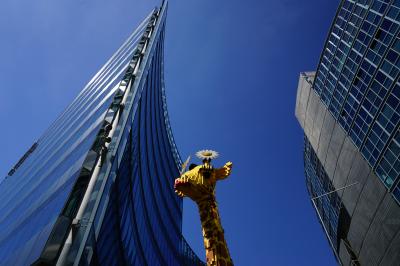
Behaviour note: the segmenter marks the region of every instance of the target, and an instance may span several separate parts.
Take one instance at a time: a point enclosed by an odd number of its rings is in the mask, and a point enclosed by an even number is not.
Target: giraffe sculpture
[[[215,196],[215,187],[217,181],[225,179],[230,175],[232,166],[231,162],[226,163],[222,168],[214,169],[211,164],[211,160],[218,156],[217,152],[209,150],[198,151],[196,155],[203,160],[203,165],[192,165],[187,172],[183,173],[180,177],[175,180],[174,188],[176,193],[182,197],[188,197],[196,203],[199,210],[206,253],[206,258],[207,266],[234,266],[224,237],[224,231],[221,225],[219,213]]]

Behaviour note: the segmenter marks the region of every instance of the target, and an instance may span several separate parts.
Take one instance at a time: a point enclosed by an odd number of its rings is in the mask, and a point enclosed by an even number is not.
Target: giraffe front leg
[[[217,169],[215,173],[216,173],[216,178],[217,180],[221,180],[227,178],[231,173],[233,164],[232,162],[228,162],[221,168]]]

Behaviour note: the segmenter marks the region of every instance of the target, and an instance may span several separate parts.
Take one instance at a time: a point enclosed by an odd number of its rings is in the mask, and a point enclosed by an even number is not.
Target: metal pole
[[[347,188],[357,184],[360,182],[356,182],[354,183],[353,183],[344,187],[328,192],[318,196],[312,198],[312,200],[318,199],[319,198],[333,193]]]

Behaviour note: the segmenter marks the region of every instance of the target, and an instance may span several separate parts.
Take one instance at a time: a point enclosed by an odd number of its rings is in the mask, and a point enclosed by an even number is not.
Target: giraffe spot
[[[218,253],[223,257],[225,258],[228,257],[228,253],[227,249],[225,245],[221,243],[219,243],[218,248],[219,253],[218,251]]]
[[[218,237],[220,241],[224,241],[224,235],[222,231],[219,231],[218,233]]]
[[[204,223],[204,227],[207,228],[215,229],[213,227],[213,223],[210,221],[206,221],[208,222]]]
[[[221,259],[219,260],[217,265],[220,266],[227,266],[226,262],[223,260]]]
[[[200,215],[200,217],[202,221],[206,220],[207,216],[208,216],[206,212],[201,212]]]
[[[203,235],[205,236],[203,237],[210,238],[213,236],[213,231],[211,230],[207,230],[205,231],[204,231]]]
[[[215,240],[212,240],[212,238],[209,242],[210,246],[211,247],[215,246]]]

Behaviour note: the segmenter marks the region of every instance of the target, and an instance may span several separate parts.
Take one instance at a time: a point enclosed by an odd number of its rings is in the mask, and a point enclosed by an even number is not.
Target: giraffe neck
[[[207,199],[205,199],[197,203],[199,209],[202,227],[203,236],[204,240],[204,245],[206,250],[206,254],[207,266],[234,266],[231,258],[229,252],[224,236],[224,231],[221,225],[217,204],[214,196],[212,196]]]

